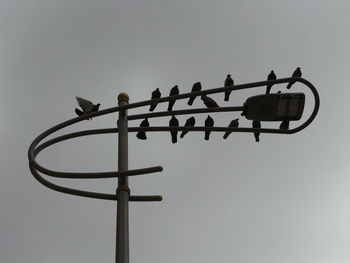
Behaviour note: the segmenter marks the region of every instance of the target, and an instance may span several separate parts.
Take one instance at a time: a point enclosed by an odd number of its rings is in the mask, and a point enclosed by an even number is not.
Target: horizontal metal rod
[[[135,115],[130,115],[128,116],[128,120],[134,120],[148,118],[152,118],[159,117],[183,115],[192,114],[210,113],[221,112],[222,112],[243,111],[244,107],[242,106],[239,106],[235,107],[227,107],[207,108],[190,109],[184,110],[176,110],[172,111],[158,112],[139,114]]]
[[[129,201],[140,202],[149,202],[158,201],[162,201],[162,196],[158,195],[151,195],[147,196],[131,196],[129,197]]]

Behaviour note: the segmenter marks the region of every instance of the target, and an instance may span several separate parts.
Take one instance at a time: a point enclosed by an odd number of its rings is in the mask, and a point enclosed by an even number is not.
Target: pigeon
[[[268,74],[267,80],[276,80],[276,76],[273,70],[272,69],[269,75]],[[266,94],[269,94],[272,86],[272,84],[269,84],[267,85]]]
[[[237,128],[239,125],[238,119],[239,121],[238,117],[237,119],[232,120],[228,126],[229,127]],[[229,138],[228,137],[232,132],[233,131],[229,131],[225,132],[225,133],[223,137],[225,139]]]
[[[208,116],[205,121],[205,127],[212,127],[214,126],[214,122],[213,118],[211,118],[208,114]],[[211,132],[212,131],[205,131],[205,140],[209,140],[209,136]]]
[[[302,75],[302,71],[301,73],[300,67],[296,67],[298,68],[293,72],[292,77],[299,77],[299,79]],[[290,81],[287,86],[286,88],[288,89],[292,88],[290,87],[297,81]]]
[[[230,87],[234,85],[234,83],[233,79],[232,79],[230,74],[228,74],[226,78],[224,83],[224,87]],[[224,99],[225,101],[229,101],[229,97],[232,91],[233,90],[228,90],[230,91],[225,91],[225,95]]]
[[[141,140],[145,140],[147,139],[146,132],[144,131],[139,131],[136,135],[137,138]],[[139,127],[149,127],[149,123],[147,118],[145,118],[141,123]]]
[[[201,98],[202,99],[204,103],[208,108],[219,107],[219,105],[211,98],[205,95],[202,95]]]
[[[179,126],[179,122],[175,116],[173,115],[169,122],[169,127],[177,127]],[[178,131],[171,131],[172,143],[177,143],[177,137]]]
[[[192,88],[191,93],[196,92],[202,91],[201,90],[201,83],[199,82],[195,82],[197,83],[194,83]],[[190,105],[192,105],[196,97],[197,96],[193,96],[192,98],[191,96],[187,104]]]
[[[289,121],[287,120],[283,121],[282,121],[279,128],[285,130],[289,129]]]
[[[99,110],[100,104],[94,104],[90,101],[80,97],[76,96],[76,99],[78,103],[82,110],[82,111],[76,108],[75,111],[75,113],[79,116],[90,113],[95,112]],[[91,117],[90,119],[92,119]]]
[[[151,100],[152,98],[152,100],[155,99],[159,99],[161,96],[161,94],[158,87],[156,90],[152,92]],[[152,103],[150,106],[149,112],[150,111],[154,111],[155,107],[156,109],[157,103]]]
[[[252,123],[252,127],[255,128],[261,128],[261,124],[260,121],[254,120]],[[260,133],[258,132],[254,132],[254,134],[256,142],[259,142],[259,137]]]
[[[168,96],[174,96],[179,95],[179,90],[177,85],[175,85],[170,91],[170,95]],[[169,103],[167,111],[168,109],[168,111],[172,111],[173,105],[175,104],[175,100],[170,100]]]
[[[187,119],[184,127],[193,127],[195,124],[195,118],[193,117],[191,117]],[[187,135],[188,131],[183,131],[180,136],[180,138],[183,138],[185,135],[186,133]]]

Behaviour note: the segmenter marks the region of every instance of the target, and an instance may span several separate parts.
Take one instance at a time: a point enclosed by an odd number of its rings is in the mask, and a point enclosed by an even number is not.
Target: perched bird
[[[272,69],[267,78],[267,80],[276,80],[276,76],[273,70]],[[272,84],[269,84],[267,85],[266,94],[269,94],[272,86]]]
[[[195,124],[195,118],[193,117],[191,117],[187,119],[184,127],[193,127]],[[180,138],[181,138],[185,137],[183,136],[189,132],[187,131],[183,131],[180,136]]]
[[[169,122],[169,126],[172,127],[177,127],[179,126],[179,122],[175,116],[173,115]],[[171,131],[172,143],[177,143],[177,137],[178,131]]]
[[[99,110],[100,104],[94,104],[90,101],[80,97],[76,96],[76,99],[78,103],[82,110],[82,111],[76,108],[75,109],[75,113],[79,116],[90,113],[95,112]],[[90,119],[92,119],[91,117]]]
[[[147,139],[146,132],[144,131],[139,131],[136,135],[137,138],[142,140],[146,140]],[[141,123],[139,127],[149,127],[149,123],[147,118],[145,118]]]
[[[302,75],[302,71],[301,73],[300,67],[296,67],[298,68],[293,72],[292,77],[299,77],[299,79]],[[290,81],[287,86],[287,89],[290,89],[291,87],[296,81]]]
[[[158,87],[157,89],[152,92],[151,100],[152,98],[152,100],[155,99],[159,99],[161,96],[161,94]],[[149,111],[153,111],[156,108],[157,104],[158,103],[152,103],[150,106],[150,107]]]
[[[237,119],[232,120],[228,126],[228,127],[237,128],[239,126],[239,122],[238,119],[239,121],[238,117]],[[225,133],[223,137],[225,139],[229,138],[228,137],[232,132],[233,131],[229,131],[225,132]]]
[[[279,128],[282,129],[286,130],[289,129],[289,121],[287,120],[283,121],[282,121]]]
[[[252,123],[252,127],[255,128],[261,128],[261,124],[260,121],[254,120]],[[258,132],[254,132],[254,134],[256,142],[259,142],[259,137],[260,133]]]
[[[224,87],[229,87],[234,85],[234,83],[233,79],[232,79],[230,74],[228,74],[226,78],[224,83]],[[225,101],[229,101],[229,97],[232,91],[233,90],[228,90],[230,91],[225,91],[225,95],[224,99]]]
[[[212,127],[214,126],[214,122],[213,118],[211,118],[208,114],[208,116],[205,121],[205,127]],[[209,136],[211,132],[212,131],[205,131],[205,140],[209,140]]]
[[[175,85],[170,91],[170,95],[168,96],[174,96],[179,95],[179,90],[177,85]],[[175,100],[170,100],[169,103],[167,111],[168,109],[168,111],[172,111],[173,105],[175,104]]]
[[[204,103],[208,108],[219,107],[219,105],[211,98],[205,95],[202,95],[201,98],[202,99]]]
[[[200,82],[195,82],[197,83],[194,83],[192,88],[191,93],[201,91],[202,87]],[[192,98],[191,96],[187,104],[190,105],[192,105],[196,97],[197,96],[193,96]]]

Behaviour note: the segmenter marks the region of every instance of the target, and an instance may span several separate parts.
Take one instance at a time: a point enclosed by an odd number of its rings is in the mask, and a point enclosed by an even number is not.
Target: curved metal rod
[[[62,172],[50,170],[43,167],[37,163],[37,166],[33,165],[34,168],[43,173],[50,176],[61,178],[84,179],[89,179],[112,178],[122,176],[132,176],[151,173],[163,171],[163,167],[159,166],[130,170],[119,172],[107,172],[85,173]],[[111,129],[103,129],[89,130],[72,133],[57,137],[50,140],[40,145],[35,149],[34,154],[35,158],[39,153],[39,152],[48,147],[59,142],[73,138],[90,135],[102,134],[111,133],[115,133],[119,131],[116,127]]]
[[[61,186],[55,184],[48,181],[41,176],[40,175],[30,163],[29,167],[33,175],[40,183],[49,188],[56,191],[68,194],[85,197],[93,198],[97,199],[110,200],[117,201],[117,195],[101,193],[88,191],[79,190]],[[137,202],[154,201],[162,201],[162,196],[158,195],[140,196],[135,196],[131,195],[129,198],[129,201]]]
[[[169,131],[173,130],[194,131],[204,131],[208,130],[213,131],[254,132],[269,133],[290,134],[295,133],[303,129],[309,125],[315,117],[319,108],[319,97],[317,91],[310,82],[302,78],[286,78],[269,81],[263,81],[237,85],[230,87],[225,87],[201,91],[200,92],[188,93],[175,96],[170,96],[158,99],[143,101],[126,105],[119,107],[114,107],[77,117],[61,123],[49,129],[41,134],[33,141],[28,150],[28,156],[30,169],[35,178],[44,185],[54,190],[71,194],[88,197],[112,200],[116,200],[115,195],[104,194],[84,191],[62,187],[49,182],[40,176],[36,169],[45,173],[49,173],[54,176],[62,177],[74,174],[74,178],[79,175],[83,178],[100,178],[115,177],[122,174],[119,172],[93,173],[65,173],[49,170],[39,165],[35,159],[36,155],[42,150],[48,146],[64,139],[58,137],[40,145],[36,148],[39,143],[48,136],[59,130],[88,118],[100,116],[123,110],[131,109],[149,105],[153,103],[161,103],[173,100],[185,99],[194,96],[200,96],[204,94],[211,94],[223,92],[230,90],[238,90],[263,86],[270,84],[276,84],[287,83],[291,81],[302,82],[311,89],[315,99],[315,104],[313,112],[307,121],[298,127],[290,130],[268,129],[240,128],[216,127],[211,128],[207,127],[149,127],[145,128],[141,127],[129,128],[130,132],[139,131]],[[104,129],[93,131],[93,130],[74,133],[75,137],[87,135],[113,132],[117,132],[117,129]],[[194,109],[197,113],[204,112],[216,112],[212,109]],[[122,172],[124,173],[135,174],[144,168],[138,170],[133,170]],[[152,117],[167,116],[165,113],[154,113]],[[160,166],[145,169],[155,169],[160,172]],[[69,134],[62,137],[66,139],[71,138]],[[236,110],[240,107],[233,107],[232,111]],[[225,110],[216,110],[220,112]],[[187,114],[183,112],[181,114]]]

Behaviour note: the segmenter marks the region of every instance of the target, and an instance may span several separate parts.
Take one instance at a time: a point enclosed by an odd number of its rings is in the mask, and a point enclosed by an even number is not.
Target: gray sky
[[[349,122],[343,117],[349,114],[350,58],[350,5],[349,1],[158,1],[29,0],[25,1],[0,0],[0,120],[2,124],[0,131],[0,212],[0,260],[7,263],[114,262],[116,203],[71,196],[47,189],[34,180],[28,169],[27,150],[31,142],[38,134],[56,124],[74,117],[75,94],[101,103],[101,108],[114,107],[119,92],[128,92],[131,102],[149,99],[152,90],[158,87],[165,96],[173,85],[178,84],[181,93],[188,92],[194,82],[201,81],[204,89],[222,86],[226,75],[231,72],[236,84],[264,80],[272,68],[278,77],[289,77],[297,66],[301,67],[304,77],[315,85],[321,96],[320,112],[315,121],[306,129],[295,135],[261,135],[261,143],[255,143],[253,134],[233,134],[224,142],[221,133],[212,133],[210,141],[203,141],[204,133],[190,133],[173,146],[168,133],[151,133],[146,141],[138,141],[133,133],[129,138],[130,169],[160,165],[164,166],[164,172],[130,179],[132,194],[161,194],[165,199],[160,203],[130,204],[130,262],[171,262],[312,263],[344,263],[350,261],[350,207]],[[117,135],[101,135],[72,140],[45,150],[37,159],[48,168],[66,171],[107,171],[117,169]],[[55,180],[63,185],[113,193],[116,185],[114,179],[86,182]],[[63,132],[116,126],[115,114],[74,125]],[[247,96],[265,91],[256,89],[252,92],[232,93],[230,103],[224,102],[222,96],[213,96],[221,106],[241,105]],[[239,114],[212,114],[217,126],[224,126]],[[151,120],[151,125],[167,125],[169,118]],[[306,92],[306,115],[314,105]],[[207,115],[196,116],[197,125],[202,126]],[[184,100],[175,104],[175,109],[188,108]],[[293,91],[305,91],[301,85],[295,85]],[[251,126],[250,122],[240,119],[241,126]],[[202,106],[201,101],[196,99],[193,108]],[[148,112],[148,107],[129,113]],[[286,91],[282,85],[271,89]],[[158,107],[158,111],[167,109],[165,104]],[[180,123],[184,124],[186,117],[180,117]],[[138,120],[129,126],[139,126]]]

